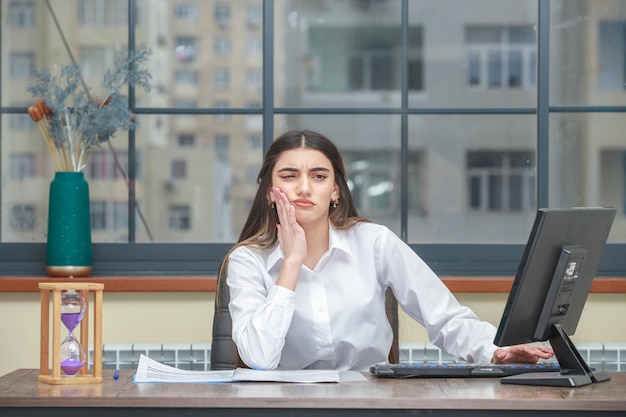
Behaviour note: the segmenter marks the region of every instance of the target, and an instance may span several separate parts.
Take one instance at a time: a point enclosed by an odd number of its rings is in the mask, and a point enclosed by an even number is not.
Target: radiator
[[[211,345],[209,341],[204,343],[141,343],[107,344],[103,345],[103,369],[135,369],[141,353],[157,361],[180,369],[195,370],[210,370],[210,361]],[[626,371],[626,344],[591,343],[589,344],[576,344],[577,348],[583,358],[590,367],[597,369],[611,372]],[[407,363],[464,363],[457,358],[447,354],[431,344],[417,343],[400,343],[400,362]],[[89,351],[90,364],[93,365],[93,350],[92,347]]]

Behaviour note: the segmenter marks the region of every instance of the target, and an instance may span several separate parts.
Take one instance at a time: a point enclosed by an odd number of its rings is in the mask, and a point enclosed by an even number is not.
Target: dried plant
[[[102,82],[103,93],[99,96],[92,96],[88,87],[84,84],[78,65],[63,66],[60,72],[51,73],[48,68],[35,73],[37,81],[26,88],[36,98],[35,105],[28,108],[28,113],[38,126],[52,153],[57,171],[80,172],[85,167],[91,149],[109,141],[118,130],[129,130],[135,126],[135,119],[128,106],[128,98],[120,91],[127,86],[138,87],[148,92],[152,89],[150,72],[139,67],[149,58],[151,51],[143,45],[131,54],[120,53],[113,69],[105,72]]]

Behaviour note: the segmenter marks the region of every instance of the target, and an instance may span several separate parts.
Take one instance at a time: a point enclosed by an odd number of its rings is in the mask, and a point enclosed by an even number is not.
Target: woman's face
[[[307,148],[298,148],[284,151],[277,160],[272,173],[272,185],[281,189],[295,208],[297,222],[303,226],[321,221],[327,222],[329,211],[331,201],[336,200],[339,196],[338,188],[335,183],[334,171],[330,160],[320,151]]]

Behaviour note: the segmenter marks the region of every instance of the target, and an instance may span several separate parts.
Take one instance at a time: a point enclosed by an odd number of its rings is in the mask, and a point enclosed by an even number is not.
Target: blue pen
[[[119,370],[116,369],[114,373],[113,377],[116,381],[119,377]]]

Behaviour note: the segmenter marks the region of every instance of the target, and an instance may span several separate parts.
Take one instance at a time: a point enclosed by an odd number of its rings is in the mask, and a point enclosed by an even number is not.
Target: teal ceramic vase
[[[46,267],[48,275],[52,277],[81,277],[90,276],[92,269],[92,254],[90,209],[89,188],[82,172],[56,172],[55,177],[50,186],[48,218],[47,252]]]

